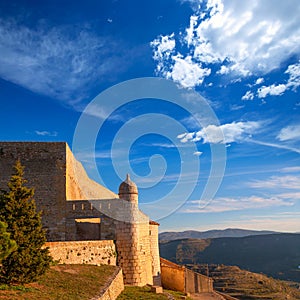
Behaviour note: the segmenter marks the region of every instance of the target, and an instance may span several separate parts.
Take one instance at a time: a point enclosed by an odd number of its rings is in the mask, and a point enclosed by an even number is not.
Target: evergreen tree
[[[15,241],[11,239],[10,238],[10,233],[7,232],[7,224],[3,222],[0,222],[0,264],[4,258],[5,259],[12,251],[13,251],[17,249],[17,246]]]
[[[42,247],[46,241],[45,231],[42,229],[41,214],[36,212],[36,206],[33,198],[34,194],[34,190],[25,186],[26,181],[23,177],[24,173],[24,168],[18,160],[14,168],[14,172],[8,183],[8,191],[3,191],[0,200],[0,217],[7,225],[7,230],[17,245],[17,249],[2,261],[2,269],[1,271],[2,279],[8,283],[26,283],[34,281],[48,269],[52,260],[49,254],[49,250]]]

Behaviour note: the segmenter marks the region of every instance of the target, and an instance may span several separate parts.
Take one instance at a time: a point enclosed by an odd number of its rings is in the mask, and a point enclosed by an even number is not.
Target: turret
[[[127,201],[132,203],[138,205],[138,189],[136,185],[133,181],[132,182],[128,173],[126,179],[126,180],[121,183],[119,187],[119,198],[120,198]]]

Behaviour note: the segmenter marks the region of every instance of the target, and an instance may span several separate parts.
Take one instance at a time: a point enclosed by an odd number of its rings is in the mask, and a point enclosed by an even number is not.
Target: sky
[[[140,208],[160,223],[160,231],[202,230],[233,228],[300,232],[300,7],[299,0],[276,1],[272,0],[166,0],[162,1],[114,0],[61,1],[5,0],[0,2],[0,109],[1,141],[66,141],[85,168],[90,177],[117,193],[119,185],[128,172],[139,188]]]

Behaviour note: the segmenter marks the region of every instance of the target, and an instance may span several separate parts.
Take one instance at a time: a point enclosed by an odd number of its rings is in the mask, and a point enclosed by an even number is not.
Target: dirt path
[[[219,295],[215,293],[200,293],[198,294],[192,294],[190,297],[195,300],[225,300],[225,298],[220,295]]]

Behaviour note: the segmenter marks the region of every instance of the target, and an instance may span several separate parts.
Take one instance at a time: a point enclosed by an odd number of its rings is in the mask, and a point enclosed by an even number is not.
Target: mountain
[[[286,233],[282,234],[259,235],[236,238],[194,239],[185,239],[170,241],[160,241],[160,255],[164,258],[180,264],[221,264],[235,266],[254,272],[263,273],[275,278],[300,282],[300,234],[293,234]]]
[[[254,235],[258,235],[273,234],[278,232],[270,231],[261,231],[249,230],[241,229],[227,228],[229,229],[221,230],[211,230],[202,232],[198,231],[188,230],[190,231],[174,232],[164,232],[159,234],[159,239],[161,240],[165,240],[169,241],[179,239],[193,238],[198,239],[218,238],[225,237],[242,237]]]

